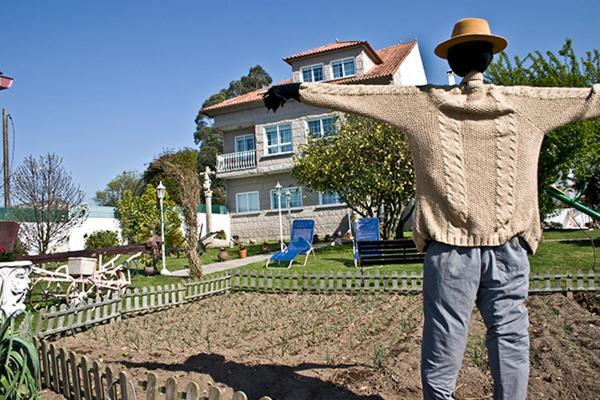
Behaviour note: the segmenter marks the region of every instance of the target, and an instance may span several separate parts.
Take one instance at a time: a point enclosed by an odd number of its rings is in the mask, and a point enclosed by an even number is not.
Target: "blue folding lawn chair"
[[[288,263],[286,268],[290,268],[296,257],[301,254],[305,256],[304,267],[311,252],[316,262],[316,256],[312,245],[314,233],[314,228],[315,224],[314,220],[307,220],[299,219],[293,221],[291,231],[291,236],[289,245],[282,251],[277,252],[267,261],[266,268],[274,268],[269,266],[270,261],[276,261],[277,263],[284,262]]]
[[[379,222],[378,218],[362,218],[355,222],[354,223],[354,241],[353,245],[354,255],[354,264],[358,269],[359,263],[359,258],[360,256],[358,246],[358,241],[379,241],[380,239]]]

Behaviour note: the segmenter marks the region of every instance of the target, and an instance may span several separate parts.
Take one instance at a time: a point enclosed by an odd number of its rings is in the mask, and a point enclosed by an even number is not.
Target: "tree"
[[[136,171],[124,171],[109,182],[104,190],[96,192],[95,201],[98,205],[116,207],[117,202],[121,199],[125,190],[129,189],[135,194],[139,194],[144,186],[140,174]]]
[[[85,239],[85,249],[93,249],[110,247],[117,246],[119,241],[117,232],[112,231],[108,230],[100,230],[92,233],[88,235],[84,235]]]
[[[568,175],[575,173],[575,180],[579,185],[588,181],[594,182],[594,178],[600,169],[600,121],[596,120],[571,124],[552,131],[545,137],[541,150],[538,166],[538,192],[540,207],[540,215],[542,220],[557,209],[558,205],[544,190],[550,185],[556,183],[568,184]],[[550,51],[543,53],[536,51],[523,58],[514,57],[514,64],[505,53],[501,53],[497,61],[488,68],[486,75],[487,80],[497,85],[517,85],[563,87],[589,87],[593,84],[600,82],[600,52],[596,50],[586,52],[586,56],[579,60],[574,52],[571,40],[567,39],[557,55]],[[594,184],[588,186],[587,200],[593,199]]]
[[[262,66],[258,65],[250,68],[249,73],[238,80],[234,81],[231,81],[228,87],[219,91],[218,93],[211,95],[208,99],[203,102],[202,107],[203,108],[216,104],[228,99],[239,96],[252,91],[257,90],[272,83],[272,79]]]
[[[168,152],[163,154],[155,161],[162,169],[168,177],[172,178],[176,185],[176,189],[182,209],[185,225],[185,234],[186,254],[189,263],[191,275],[195,277],[201,277],[202,273],[200,261],[198,254],[198,221],[197,210],[200,203],[200,183],[197,171],[197,152],[193,149],[184,149],[176,152]]]
[[[296,158],[292,172],[293,176],[302,184],[313,190],[328,193],[337,193],[350,208],[362,216],[377,217],[382,220],[382,235],[386,239],[401,235],[400,225],[403,208],[414,195],[414,174],[411,157],[405,135],[393,126],[367,118],[354,115],[346,115],[337,136],[326,139],[312,139],[303,147],[301,155]]]
[[[125,191],[122,197],[117,203],[117,213],[122,231],[122,236],[130,243],[143,243],[149,240],[153,233],[160,234],[160,206],[155,187],[149,183],[142,194],[137,196],[129,189]],[[168,191],[163,200],[165,223],[165,246],[168,248],[180,248],[183,239],[180,229],[181,223],[178,206],[170,199]]]
[[[194,134],[194,142],[200,146],[197,165],[199,173],[203,172],[208,165],[213,171],[216,170],[216,163],[217,155],[223,153],[222,133],[218,128],[213,128],[210,119],[199,110],[195,120],[196,126],[196,130]],[[235,81],[230,82],[229,86],[212,95],[202,103],[202,108],[208,107],[228,99],[260,89],[272,83],[272,78],[259,64],[250,69],[247,75]],[[224,182],[220,179],[214,179],[212,184],[213,200],[215,203],[226,204],[226,193]]]
[[[170,175],[166,174],[163,167],[159,161],[162,155],[149,163],[147,168],[143,174],[143,180],[147,186],[149,184],[156,187],[161,181],[166,188],[167,193],[169,193],[170,197],[176,204],[181,205],[177,189],[177,185],[174,179]]]
[[[11,194],[15,207],[11,210],[13,219],[23,222],[20,229],[20,238],[26,248],[36,251],[40,254],[44,254],[52,248],[61,244],[67,239],[72,229],[78,226],[87,218],[88,208],[84,202],[84,194],[78,185],[74,183],[71,176],[62,165],[62,158],[53,153],[49,153],[36,159],[31,155],[26,157],[13,176]]]

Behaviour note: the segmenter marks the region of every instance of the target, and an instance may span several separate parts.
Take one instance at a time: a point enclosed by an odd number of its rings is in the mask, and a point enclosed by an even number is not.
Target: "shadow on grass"
[[[249,398],[256,399],[265,395],[277,400],[327,399],[332,400],[379,400],[383,398],[375,395],[364,396],[356,394],[347,389],[322,380],[315,377],[310,377],[297,373],[300,371],[314,369],[346,369],[356,367],[371,368],[365,365],[355,364],[343,364],[333,365],[310,363],[303,363],[293,366],[269,364],[248,365],[227,360],[222,355],[201,353],[190,357],[181,364],[168,364],[157,362],[143,362],[121,361],[122,364],[129,368],[144,368],[148,370],[157,370],[191,372],[197,372],[210,375],[214,381],[222,383],[234,389],[244,391]]]
[[[349,267],[349,271],[353,271],[356,269],[354,264],[354,260],[350,258],[328,258],[328,261],[333,261],[341,263],[345,267]]]
[[[582,239],[574,240],[562,240],[557,243],[572,245],[583,248],[600,248],[600,238],[594,238],[593,241],[588,238],[580,238]]]

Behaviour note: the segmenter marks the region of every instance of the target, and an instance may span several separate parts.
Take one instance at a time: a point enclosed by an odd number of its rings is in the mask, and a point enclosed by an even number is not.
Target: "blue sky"
[[[39,155],[54,151],[63,157],[65,165],[90,198],[122,170],[141,170],[162,150],[193,146],[194,119],[203,100],[247,72],[250,66],[261,64],[276,81],[287,78],[291,72],[282,57],[335,40],[368,40],[376,49],[416,38],[419,43],[429,82],[445,83],[446,64],[432,55],[435,45],[448,37],[456,19],[470,16],[488,18],[494,32],[509,38],[509,55],[523,55],[532,50],[557,50],[567,37],[573,38],[577,53],[600,47],[600,0],[582,0],[574,2],[522,1],[505,0],[501,2],[481,1],[310,1],[183,1],[125,0],[85,1],[65,0],[43,1],[3,0],[2,5],[0,71],[15,78],[13,88],[0,93],[0,106],[7,107],[14,119],[16,131],[15,163],[28,154]]]

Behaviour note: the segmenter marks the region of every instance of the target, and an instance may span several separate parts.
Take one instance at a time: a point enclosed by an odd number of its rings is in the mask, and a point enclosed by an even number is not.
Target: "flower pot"
[[[16,240],[18,236],[19,227],[19,223],[12,221],[0,221],[0,247],[2,247],[6,253],[10,253],[13,251]]]
[[[158,272],[156,267],[152,265],[145,265],[144,267],[144,271],[147,275],[152,276],[157,274]]]
[[[229,255],[227,251],[223,248],[219,251],[218,256],[219,261],[223,262],[228,260],[229,259]]]
[[[247,249],[240,249],[239,252],[239,258],[246,258],[247,256]]]

